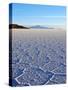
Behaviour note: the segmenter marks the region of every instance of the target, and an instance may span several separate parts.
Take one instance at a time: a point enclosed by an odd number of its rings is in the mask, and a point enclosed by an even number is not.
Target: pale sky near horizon
[[[14,3],[9,5],[12,5],[12,23],[24,25],[32,25],[30,26],[35,25],[51,25],[49,26],[53,25],[51,26],[58,25],[60,26],[65,25],[66,19],[66,7],[62,6],[58,6],[44,5],[34,4],[30,4],[16,3]],[[11,6],[9,9],[11,13]],[[11,19],[11,15],[9,13],[9,15]]]

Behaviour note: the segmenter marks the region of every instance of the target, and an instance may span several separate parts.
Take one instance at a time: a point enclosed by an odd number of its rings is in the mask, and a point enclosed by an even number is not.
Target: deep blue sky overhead
[[[67,9],[63,6],[55,6],[45,5],[27,4],[16,3],[12,4],[12,22],[17,24],[26,25],[65,25],[66,10]]]

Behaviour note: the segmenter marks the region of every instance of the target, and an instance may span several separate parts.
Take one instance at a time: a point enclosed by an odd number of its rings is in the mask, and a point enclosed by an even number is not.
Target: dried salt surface
[[[15,86],[25,86],[38,85],[42,85],[57,84],[61,84],[66,82],[66,31],[61,29],[62,30],[58,29],[44,29],[46,30],[42,29],[13,29],[12,32],[12,85]]]

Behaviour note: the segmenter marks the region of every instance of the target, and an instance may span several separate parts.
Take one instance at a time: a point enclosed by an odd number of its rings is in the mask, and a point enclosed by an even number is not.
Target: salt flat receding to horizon
[[[67,32],[63,29],[59,30],[61,29],[56,30],[58,29],[52,29],[54,30],[50,29],[39,29],[41,30],[37,29],[13,29],[12,31],[12,35],[16,36],[17,39],[17,35],[19,39],[21,37],[27,39],[27,37],[29,41],[29,39],[34,37],[34,38],[38,37],[36,38],[44,38],[46,40],[45,38],[57,38],[61,39],[59,38],[65,39],[67,38],[64,38],[66,33]],[[22,40],[23,40],[23,39],[22,38]]]
[[[41,30],[35,29],[36,30],[32,29],[12,29],[12,81],[13,86],[22,86],[39,85],[44,85],[57,84],[61,84],[66,83],[66,30],[62,29],[61,30],[59,29],[39,29]]]

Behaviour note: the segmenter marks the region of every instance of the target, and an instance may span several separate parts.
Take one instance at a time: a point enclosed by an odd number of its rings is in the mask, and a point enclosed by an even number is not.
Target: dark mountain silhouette
[[[23,29],[29,29],[29,28],[21,25],[15,24],[9,24],[9,29],[14,29],[12,28],[16,29],[20,29],[18,28]]]

